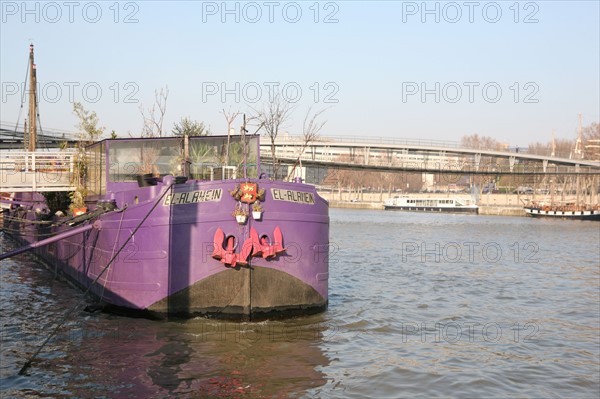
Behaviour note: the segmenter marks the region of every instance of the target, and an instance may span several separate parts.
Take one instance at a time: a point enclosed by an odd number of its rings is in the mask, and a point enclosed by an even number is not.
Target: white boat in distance
[[[452,198],[417,198],[406,196],[396,196],[396,197],[388,199],[384,202],[384,210],[401,210],[408,211],[431,212],[465,213],[478,213],[478,207],[476,204],[472,204],[467,200]]]
[[[593,220],[600,221],[600,204],[596,204],[592,205],[588,204],[584,205],[578,205],[573,203],[557,204],[547,203],[543,201],[540,202],[532,201],[524,207],[526,214],[533,217],[546,217],[558,219],[589,220]]]

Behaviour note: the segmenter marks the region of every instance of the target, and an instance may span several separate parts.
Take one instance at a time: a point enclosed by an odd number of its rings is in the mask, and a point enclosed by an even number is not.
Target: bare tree
[[[565,139],[555,139],[555,156],[562,158],[569,158],[572,152],[575,147],[575,140]]]
[[[240,114],[240,111],[232,111],[230,107],[228,111],[227,112],[224,108],[222,111],[227,123],[227,143],[225,156],[225,160],[224,164],[228,166],[229,160],[230,138],[231,132],[231,128],[234,121]]]
[[[155,102],[152,107],[148,109],[148,116],[141,105],[140,107],[140,111],[142,115],[144,124],[142,130],[141,137],[162,137],[163,133],[163,122],[166,111],[168,92],[168,86],[159,90],[155,91]]]
[[[472,135],[468,135],[461,138],[461,146],[468,148],[486,150],[501,150],[503,147],[502,143],[490,137],[486,136],[479,136],[477,133]]]
[[[582,133],[585,151],[585,158],[595,161],[600,161],[600,124],[596,123],[592,123],[592,124],[582,129]]]
[[[330,182],[331,185],[336,184],[338,192],[338,198],[341,202],[342,198],[342,192],[344,188],[351,186],[351,181],[352,171],[348,169],[344,169],[330,168],[326,177],[325,180]]]
[[[296,169],[298,166],[302,167],[301,158],[309,144],[317,140],[320,132],[326,123],[328,121],[318,121],[319,117],[325,112],[325,109],[315,112],[311,117],[311,108],[309,108],[304,119],[303,125],[302,144],[301,148],[298,151],[297,157],[287,178],[289,180],[295,173]]]
[[[529,144],[527,150],[527,154],[542,155],[547,156],[551,155],[552,149],[552,148],[551,144],[538,142],[534,142]]]
[[[152,107],[148,111],[148,116],[141,105],[140,109],[143,119],[143,126],[141,136],[147,138],[158,137],[162,137],[163,133],[163,124],[166,111],[168,92],[168,87],[155,91],[155,102]],[[157,176],[159,172],[156,162],[159,155],[158,143],[149,143],[141,148],[141,171],[146,174],[150,173]]]
[[[564,158],[569,158],[572,154],[573,149],[575,145],[575,141],[568,139],[556,139],[552,142],[546,143],[537,142],[531,143],[528,146],[527,152],[530,154],[550,156],[554,154],[555,157]]]
[[[272,169],[274,177],[277,177],[279,166],[276,155],[275,148],[275,143],[281,129],[285,124],[291,115],[292,105],[279,93],[275,93],[263,106],[263,110],[255,110],[256,113],[255,118],[265,132],[270,141],[271,147],[272,165]]]

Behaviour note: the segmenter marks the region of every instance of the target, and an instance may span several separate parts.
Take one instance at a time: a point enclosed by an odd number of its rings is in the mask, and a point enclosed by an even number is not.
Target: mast
[[[246,116],[244,112],[243,117],[243,125],[241,126],[240,133],[242,142],[244,170],[244,177],[246,180],[247,176],[247,145],[246,138],[245,134],[248,132],[246,128]]]
[[[576,159],[583,159],[584,157],[583,145],[582,134],[582,115],[583,114],[579,113],[578,134],[574,151]]]
[[[29,65],[29,74],[30,78],[29,87],[29,119],[28,128],[24,131],[25,138],[24,142],[26,146],[26,150],[34,152],[36,150],[37,134],[37,90],[36,67],[34,61],[34,48],[33,44],[30,44]]]

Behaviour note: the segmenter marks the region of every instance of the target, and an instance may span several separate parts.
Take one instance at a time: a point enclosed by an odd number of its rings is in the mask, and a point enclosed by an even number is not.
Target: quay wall
[[[479,207],[479,214],[482,215],[507,216],[526,216],[525,210],[521,207],[513,207],[489,206],[483,205]]]
[[[485,194],[481,196],[479,203],[479,215],[512,216],[526,216],[523,206],[533,198],[529,196],[513,194]],[[393,197],[385,193],[382,195],[378,193],[364,193],[361,195],[352,195],[349,193],[342,193],[340,198],[340,194],[336,192],[318,192],[321,196],[329,201],[330,207],[335,208],[384,210],[383,201],[388,198]],[[410,197],[417,198],[442,198],[446,197],[459,198],[465,200],[471,200],[470,194],[454,194],[442,193],[440,194],[422,193],[420,194],[406,194]],[[544,200],[543,196],[537,196],[536,200]]]

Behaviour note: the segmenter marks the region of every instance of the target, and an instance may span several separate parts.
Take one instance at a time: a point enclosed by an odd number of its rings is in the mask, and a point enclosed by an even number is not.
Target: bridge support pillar
[[[478,153],[474,155],[474,162],[475,170],[478,171],[479,171],[480,164],[481,160],[481,153]]]

